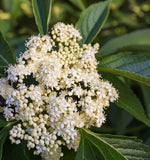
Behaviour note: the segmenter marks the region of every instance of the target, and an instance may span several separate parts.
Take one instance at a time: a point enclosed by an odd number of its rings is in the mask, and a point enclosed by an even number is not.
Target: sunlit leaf
[[[109,1],[101,2],[97,3],[90,6],[90,7],[83,11],[78,22],[77,21],[76,27],[80,32],[83,38],[82,41],[82,43],[87,43],[87,44],[91,42],[100,31],[103,25],[107,18],[109,11],[110,1],[108,0]]]

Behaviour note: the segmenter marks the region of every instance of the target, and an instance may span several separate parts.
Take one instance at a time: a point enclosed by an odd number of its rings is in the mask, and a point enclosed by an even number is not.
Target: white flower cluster
[[[4,109],[4,115],[7,121],[15,119],[19,121],[20,123],[14,126],[10,131],[10,139],[12,143],[20,144],[22,140],[27,140],[27,147],[30,149],[34,149],[34,154],[41,155],[43,159],[59,160],[62,155],[61,146],[65,145],[70,149],[77,150],[80,140],[80,134],[78,128],[94,126],[100,127],[105,120],[104,111],[104,107],[109,106],[109,102],[113,102],[119,97],[114,87],[108,82],[103,80],[97,72],[97,62],[95,58],[95,54],[99,48],[98,44],[93,45],[89,44],[85,44],[82,46],[78,45],[81,38],[82,38],[78,30],[77,30],[71,25],[66,25],[62,23],[57,23],[53,28],[49,37],[48,35],[42,36],[34,36],[30,38],[29,42],[26,43],[27,50],[17,60],[17,64],[9,67],[7,71],[8,75],[7,79],[0,79],[0,95],[3,96],[6,101]]]

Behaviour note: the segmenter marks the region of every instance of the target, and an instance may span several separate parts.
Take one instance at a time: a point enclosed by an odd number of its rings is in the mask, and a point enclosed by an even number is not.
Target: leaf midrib
[[[83,128],[81,129],[83,130],[89,134],[103,142],[103,143],[107,145],[113,149],[126,160],[128,159],[125,157],[117,150],[111,145],[96,135],[95,135],[91,132],[90,131]],[[98,146],[94,143],[91,141],[92,144],[95,145],[96,148],[99,148],[99,146]],[[111,156],[112,154],[110,151]],[[104,153],[102,152],[101,152],[102,154]],[[104,156],[104,155],[103,154],[103,156]],[[114,156],[112,156],[112,157],[113,157]]]

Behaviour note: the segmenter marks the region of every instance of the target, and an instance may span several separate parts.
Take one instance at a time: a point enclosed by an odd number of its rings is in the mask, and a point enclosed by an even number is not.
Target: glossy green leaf
[[[12,52],[7,42],[3,36],[1,32],[0,33],[0,73],[3,74],[4,73],[4,69],[7,68],[10,63],[12,63],[13,65],[14,61],[14,60]]]
[[[148,160],[150,156],[150,147],[143,144],[142,143],[142,142],[134,137],[118,136],[104,134],[97,134],[90,131],[86,129],[80,129],[81,136],[81,140],[80,143],[76,157],[76,160],[103,160],[98,158],[100,157],[96,157],[101,154],[104,156],[105,160]],[[99,154],[98,153],[97,151],[99,151]]]
[[[98,54],[96,56],[98,60],[99,58],[99,60],[106,56],[110,55],[117,52],[124,50],[136,49],[136,48],[139,49],[140,47],[145,49],[146,48],[150,50],[150,29],[145,29],[137,31],[136,31],[119,37],[109,40],[100,50]]]
[[[71,4],[72,3],[80,9],[83,10],[85,9],[85,4],[84,6],[83,0],[70,0]]]
[[[103,155],[105,159],[106,160],[127,160],[122,154],[117,151],[114,147],[110,145],[102,139],[99,136],[92,132],[86,129],[80,129],[81,139],[77,154],[75,160],[100,160],[101,155]]]
[[[50,20],[51,16],[52,0],[32,0],[32,5],[35,18],[36,22],[37,25],[41,35],[46,34],[48,31]]]
[[[99,70],[105,72],[107,72],[119,75],[132,79],[150,86],[150,54],[145,52],[141,53],[141,54],[137,52],[137,53],[126,52],[124,53],[120,53],[113,55],[108,56],[102,59],[99,64],[98,67]]]
[[[119,98],[117,102],[116,103],[117,106],[122,108],[124,109],[132,115],[137,119],[141,121],[147,125],[150,126],[150,119],[148,119],[146,115],[142,105],[140,101],[129,87],[115,76],[110,74],[103,74],[104,78],[105,78],[110,81],[113,85],[118,91],[119,95]]]
[[[129,160],[149,160],[150,156],[150,146],[144,145],[141,140],[138,139],[134,137],[121,136],[101,134],[95,134],[99,137],[104,141],[115,148],[117,150]],[[120,159],[115,159],[118,160]]]
[[[82,41],[82,43],[87,43],[87,44],[91,42],[100,31],[103,25],[107,18],[109,11],[110,1],[108,0],[109,1],[101,2],[97,3],[92,5],[84,11],[82,13],[79,20],[76,25],[76,27],[80,32],[83,38]]]

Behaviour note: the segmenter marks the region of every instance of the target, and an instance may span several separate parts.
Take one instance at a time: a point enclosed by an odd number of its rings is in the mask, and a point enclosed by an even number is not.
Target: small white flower
[[[5,107],[4,110],[4,114],[7,121],[8,121],[10,117],[13,117],[13,109],[8,107]]]

